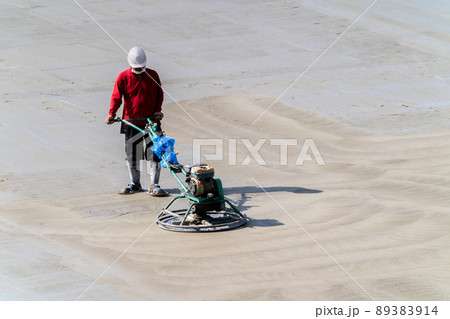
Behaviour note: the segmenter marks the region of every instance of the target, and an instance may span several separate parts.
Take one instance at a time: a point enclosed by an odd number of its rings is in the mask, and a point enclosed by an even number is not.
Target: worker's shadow
[[[321,193],[321,190],[310,189],[299,187],[267,187],[263,189],[259,187],[251,186],[245,186],[243,187],[232,187],[224,188],[224,195],[240,194],[240,198],[237,200],[232,200],[233,204],[242,212],[244,212],[251,207],[254,207],[254,205],[245,205],[245,203],[251,201],[252,197],[255,195],[261,194],[265,195],[276,192],[290,192],[294,194],[312,194]],[[257,219],[248,217],[248,222],[245,227],[268,227],[285,225],[279,221],[275,219]]]

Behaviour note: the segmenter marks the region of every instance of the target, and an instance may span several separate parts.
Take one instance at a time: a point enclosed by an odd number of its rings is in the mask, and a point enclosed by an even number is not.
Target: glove
[[[154,115],[155,120],[162,120],[164,116],[165,115],[161,112],[155,112]]]
[[[108,115],[105,120],[105,123],[109,125],[114,123],[114,116],[110,115]]]

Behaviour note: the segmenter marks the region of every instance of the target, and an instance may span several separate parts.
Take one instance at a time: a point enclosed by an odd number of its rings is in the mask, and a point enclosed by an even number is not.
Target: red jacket
[[[161,87],[161,83],[158,75],[156,71],[147,68],[145,72],[139,75],[133,74],[131,68],[120,73],[115,82],[111,100],[109,115],[115,117],[118,110],[122,103],[122,97],[124,102],[124,106],[123,119],[127,119],[146,118],[154,115],[155,111],[160,113],[163,101],[163,91]],[[132,123],[143,128],[148,121],[132,121]]]

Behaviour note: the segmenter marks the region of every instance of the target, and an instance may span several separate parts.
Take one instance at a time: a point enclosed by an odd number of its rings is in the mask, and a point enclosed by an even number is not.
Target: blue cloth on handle
[[[169,138],[165,136],[157,136],[153,141],[154,145],[150,148],[160,159],[164,153],[173,151],[175,140],[171,138]]]
[[[174,151],[169,152],[171,153],[164,153],[162,157],[165,158],[163,159],[167,162],[162,161],[162,166],[166,168],[167,167],[166,162],[169,164],[174,165],[178,164],[178,161],[176,155]]]
[[[175,143],[175,139],[169,138],[165,136],[159,136],[152,140],[154,144],[151,148],[151,149],[160,159],[164,159],[168,164],[174,165],[178,164],[178,161],[175,153],[173,149]],[[167,167],[164,161],[162,161],[162,165],[163,167]]]

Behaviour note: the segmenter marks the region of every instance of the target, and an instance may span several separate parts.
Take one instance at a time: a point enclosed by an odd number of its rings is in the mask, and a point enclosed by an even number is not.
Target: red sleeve
[[[158,85],[156,98],[155,105],[155,112],[161,112],[164,97],[164,93],[162,88],[160,79],[157,73],[155,71],[155,76],[154,78]]]
[[[115,82],[113,92],[111,97],[111,101],[110,106],[109,115],[115,117],[116,115],[117,110],[118,110],[122,103],[123,89],[123,77],[120,73]]]

